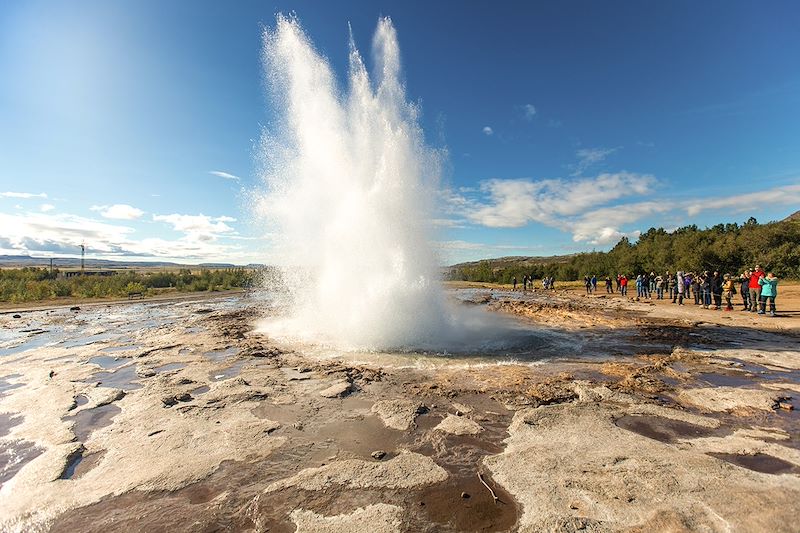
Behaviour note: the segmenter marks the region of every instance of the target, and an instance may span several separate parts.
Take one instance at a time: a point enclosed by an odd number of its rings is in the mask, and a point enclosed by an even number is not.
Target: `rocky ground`
[[[564,343],[501,357],[425,357],[408,364],[409,354],[365,354],[323,358],[312,350],[276,343],[253,328],[264,305],[248,296],[0,314],[0,529],[6,531],[532,531],[797,531],[800,512],[800,427],[800,341],[793,316],[775,319],[767,328],[758,317],[566,292],[520,294],[483,287],[450,290],[457,303],[517,317],[545,339],[575,339],[574,344]]]

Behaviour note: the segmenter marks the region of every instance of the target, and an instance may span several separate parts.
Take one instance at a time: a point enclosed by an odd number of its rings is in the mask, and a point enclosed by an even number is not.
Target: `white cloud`
[[[218,234],[223,234],[230,233],[235,230],[225,222],[235,222],[237,219],[228,216],[210,217],[202,214],[196,215],[174,214],[168,215],[153,215],[153,220],[164,222],[171,224],[174,230],[185,233],[191,239],[209,242],[215,240]]]
[[[571,167],[575,169],[571,176],[578,176],[591,166],[604,160],[610,155],[618,150],[620,148],[585,148],[577,150],[576,155],[579,161]]]
[[[716,197],[703,202],[694,201],[689,203],[685,206],[688,216],[694,216],[703,211],[724,209],[738,213],[752,211],[756,206],[766,204],[775,205],[800,204],[800,185],[791,185],[726,197]]]
[[[0,213],[0,225],[3,229],[3,236],[0,240],[0,246],[6,253],[29,254],[40,256],[68,255],[75,256],[80,254],[80,244],[85,242],[89,256],[99,258],[156,259],[182,262],[225,262],[246,263],[259,261],[257,246],[249,241],[246,247],[218,241],[215,235],[189,233],[177,239],[149,238],[135,240],[133,228],[68,214],[24,213],[11,215]],[[219,224],[212,221],[211,225]]]
[[[47,212],[51,211],[55,209],[55,206],[51,204],[41,204],[40,207],[40,211],[43,212]]]
[[[648,193],[656,182],[654,176],[622,172],[614,174],[602,174],[596,177],[573,180],[552,179],[535,181],[527,179],[506,180],[498,179],[489,180],[482,183],[482,192],[488,195],[488,202],[472,202],[462,196],[459,200],[468,219],[478,224],[494,228],[521,227],[531,222],[539,222],[558,227],[563,221],[563,217],[576,215],[588,209],[628,196]]]
[[[222,171],[209,171],[208,173],[215,176],[225,179],[236,181],[241,181],[241,178],[235,175]]]
[[[482,128],[482,132],[486,135],[489,136],[493,135],[494,131],[493,130],[490,126],[485,126]]]
[[[47,198],[47,193],[41,193],[35,194],[37,193],[17,192],[0,192],[0,197],[11,198],[19,198],[23,199],[38,198]]]
[[[587,212],[568,226],[573,235],[573,242],[585,242],[596,245],[605,245],[615,243],[622,237],[636,238],[641,234],[638,230],[626,232],[620,230],[624,225],[635,222],[648,216],[658,213],[664,213],[675,208],[668,202],[657,202],[647,201],[600,208]]]
[[[533,119],[536,115],[537,111],[534,105],[530,104],[525,104],[522,108],[524,118],[529,121]]]
[[[606,173],[592,178],[536,180],[524,179],[495,179],[483,181],[477,194],[467,190],[462,194],[450,190],[442,192],[442,200],[453,217],[461,217],[475,224],[495,228],[517,228],[536,222],[572,233],[573,241],[594,244],[606,244],[614,242],[622,236],[637,237],[637,231],[624,231],[620,228],[650,215],[675,209],[675,204],[668,202],[642,202],[619,205],[609,205],[621,199],[647,195],[652,191],[657,182],[654,176],[625,172],[612,174]]]
[[[115,204],[110,206],[104,205],[100,206],[96,205],[89,208],[93,211],[98,211],[103,218],[122,220],[135,220],[141,217],[145,212],[142,210],[126,204]]]

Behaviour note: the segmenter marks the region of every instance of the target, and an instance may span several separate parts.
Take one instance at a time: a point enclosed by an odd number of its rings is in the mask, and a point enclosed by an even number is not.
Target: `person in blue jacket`
[[[766,277],[759,278],[758,282],[761,287],[760,302],[760,308],[757,314],[765,314],[767,300],[770,304],[770,315],[775,318],[776,314],[776,310],[775,299],[777,295],[777,290],[778,278],[771,272],[769,272]]]

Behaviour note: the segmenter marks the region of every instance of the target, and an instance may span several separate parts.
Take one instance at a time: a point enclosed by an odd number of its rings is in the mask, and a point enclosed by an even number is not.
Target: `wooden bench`
[[[128,298],[129,300],[138,299],[143,299],[145,295],[141,292],[133,292],[128,294]]]

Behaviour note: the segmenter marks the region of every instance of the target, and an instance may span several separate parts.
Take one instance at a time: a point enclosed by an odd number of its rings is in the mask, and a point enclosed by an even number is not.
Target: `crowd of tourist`
[[[721,310],[724,301],[726,311],[734,310],[735,295],[740,294],[742,305],[742,310],[765,315],[768,303],[770,316],[775,316],[778,278],[771,272],[765,273],[759,264],[752,270],[748,269],[739,275],[726,274],[722,275],[717,271],[712,272],[706,271],[699,273],[679,271],[672,273],[668,271],[663,275],[653,272],[642,274],[629,278],[624,274],[620,274],[613,280],[609,275],[604,279],[606,292],[610,294],[617,293],[627,297],[630,282],[635,285],[637,299],[669,299],[673,304],[682,305],[686,302],[708,309]],[[597,276],[587,276],[584,277],[586,292],[590,294],[597,291]]]

